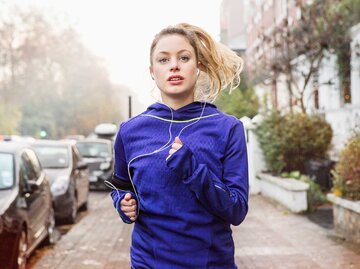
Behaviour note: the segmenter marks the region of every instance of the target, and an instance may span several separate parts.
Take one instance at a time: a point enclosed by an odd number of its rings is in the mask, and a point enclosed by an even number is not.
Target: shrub
[[[354,200],[360,200],[360,131],[353,136],[349,140],[346,145],[340,153],[339,160],[335,166],[335,168],[332,172],[333,176],[333,192],[338,195],[343,196],[346,198]]]
[[[280,173],[284,171],[292,171],[297,170],[304,174],[305,166],[305,161],[309,159],[321,159],[325,158],[331,142],[332,136],[332,131],[331,127],[324,118],[318,115],[309,115],[301,113],[282,115],[277,111],[273,111],[266,115],[263,120],[255,130],[261,148],[263,152],[268,169],[276,173]]]
[[[254,131],[257,136],[260,147],[262,149],[267,167],[273,172],[282,172],[285,165],[284,157],[282,153],[284,147],[284,140],[280,138],[284,135],[283,134],[282,125],[284,120],[280,113],[276,111],[272,111],[264,117],[261,123]]]

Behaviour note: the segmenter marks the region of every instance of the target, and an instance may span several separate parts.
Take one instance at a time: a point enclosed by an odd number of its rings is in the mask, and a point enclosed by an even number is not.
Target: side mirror
[[[26,184],[24,191],[24,193],[33,193],[39,190],[40,188],[40,187],[35,181],[31,181],[29,180]]]
[[[88,168],[88,166],[86,162],[80,161],[79,163],[78,161],[76,168],[80,170],[83,170]]]

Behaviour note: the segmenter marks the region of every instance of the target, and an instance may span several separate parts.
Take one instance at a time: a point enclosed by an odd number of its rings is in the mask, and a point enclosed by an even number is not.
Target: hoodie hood
[[[217,114],[219,113],[215,105],[211,103],[200,102],[196,101],[186,105],[178,109],[172,109],[173,115],[173,120],[188,120],[197,118],[201,116],[204,117],[211,115]],[[149,116],[153,116],[163,118],[161,119],[171,120],[172,118],[171,108],[164,104],[158,102],[149,106],[143,114]],[[202,115],[203,108],[204,111]],[[205,109],[204,107],[205,104]]]

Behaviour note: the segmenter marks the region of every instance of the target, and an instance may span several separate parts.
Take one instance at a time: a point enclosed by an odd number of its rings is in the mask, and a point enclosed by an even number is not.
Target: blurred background
[[[305,113],[322,113],[334,129],[334,145],[338,150],[342,147],[352,128],[360,122],[359,109],[360,98],[358,27],[360,13],[358,0],[331,1],[327,0],[309,1],[291,1],[277,0],[255,1],[245,0],[183,1],[180,6],[172,6],[171,1],[93,1],[89,2],[64,0],[2,0],[0,12],[0,134],[55,138],[76,134],[88,135],[98,123],[107,122],[116,124],[143,111],[148,105],[156,100],[155,86],[148,73],[150,43],[157,32],[168,25],[183,22],[193,23],[207,30],[216,40],[225,44],[238,53],[247,61],[239,91],[234,92],[232,98],[225,94],[216,101],[220,108],[238,117],[247,116],[251,118],[265,109],[272,108],[284,111],[301,111]]]
[[[169,1],[158,0],[154,1],[71,1],[21,0],[11,1],[1,0],[0,5],[0,52],[0,134],[10,134],[27,135],[36,137],[59,138],[71,134],[88,135],[98,123],[107,122],[118,124],[122,121],[142,111],[151,103],[155,101],[153,89],[155,85],[149,74],[149,51],[152,40],[156,33],[166,26],[184,21],[196,24],[207,29],[218,41],[219,37],[219,9],[220,1],[183,1],[180,7],[169,9]],[[207,16],[200,16],[206,7]]]
[[[237,263],[245,268],[360,268],[360,45],[360,0],[184,0],[180,1],[160,0],[143,1],[99,0],[0,0],[0,140],[28,141],[31,146],[46,149],[30,151],[30,155],[43,154],[40,166],[37,158],[32,158],[32,166],[40,168],[23,188],[13,169],[24,164],[12,162],[19,152],[16,143],[0,142],[0,247],[14,253],[0,257],[0,265],[14,263],[4,268],[24,268],[28,257],[40,241],[26,241],[27,225],[20,227],[17,223],[30,223],[32,214],[26,206],[15,201],[24,201],[32,195],[40,197],[37,174],[48,175],[52,187],[41,189],[52,193],[53,202],[41,207],[48,217],[42,221],[46,227],[40,239],[47,236],[51,245],[60,239],[55,239],[61,214],[67,222],[82,227],[67,237],[70,242],[78,242],[81,233],[104,235],[104,238],[88,237],[89,245],[93,244],[93,250],[100,246],[110,247],[105,237],[118,238],[117,251],[122,252],[121,261],[112,261],[110,256],[100,261],[121,268],[128,268],[128,249],[130,237],[124,239],[122,234],[131,234],[126,225],[120,227],[114,224],[113,210],[104,181],[113,177],[113,143],[120,123],[140,113],[159,98],[155,85],[149,74],[149,49],[155,34],[168,25],[185,22],[201,26],[217,41],[226,45],[245,60],[241,83],[232,93],[225,91],[214,101],[219,109],[238,118],[245,125],[249,165],[250,207],[249,216],[241,227],[234,229],[235,242],[242,242],[236,248]],[[87,266],[95,254],[84,248],[78,248],[79,258]],[[40,262],[37,268],[49,268],[47,263],[54,264],[51,254],[48,261],[43,253],[45,267]],[[99,219],[108,224],[106,236],[98,223]],[[58,252],[57,258],[60,264],[68,251]],[[61,268],[79,265],[69,259]],[[28,219],[24,220],[24,207],[30,212]],[[99,228],[97,232],[88,232],[87,227]],[[67,155],[59,157],[54,147]],[[72,209],[68,212],[58,212],[59,208]],[[3,237],[12,241],[12,245],[5,243]],[[88,193],[90,189],[106,191]],[[53,172],[62,167],[61,175]],[[11,221],[15,217],[20,217],[20,221]],[[321,227],[309,225],[311,221]],[[344,242],[352,242],[349,248]],[[39,170],[44,165],[44,174]],[[35,264],[39,258],[29,262]]]

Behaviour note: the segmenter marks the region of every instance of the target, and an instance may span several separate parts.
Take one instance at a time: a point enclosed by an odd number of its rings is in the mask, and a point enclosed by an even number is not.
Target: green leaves
[[[348,142],[341,152],[339,160],[334,169],[333,174],[333,191],[342,195],[350,199],[356,200],[360,200],[360,133],[355,133],[348,141]]]
[[[259,101],[253,89],[248,87],[243,79],[240,85],[240,87],[236,89],[230,94],[226,91],[221,93],[221,94],[218,98],[215,103],[222,111],[238,118],[245,116],[251,118],[257,114],[259,107]]]
[[[277,111],[270,111],[264,118],[260,124],[255,130],[260,146],[263,152],[268,169],[276,173],[295,171],[303,172],[305,169],[304,165],[306,160],[314,158],[322,158],[326,157],[327,150],[329,149],[332,137],[332,130],[330,125],[322,117],[315,115],[308,115],[301,113],[282,115]]]
[[[360,0],[314,0],[310,3],[298,1],[297,5],[301,10],[301,18],[293,24],[289,24],[287,20],[279,24],[268,34],[262,33],[259,51],[268,51],[262,54],[260,59],[250,63],[251,69],[248,75],[254,81],[258,83],[267,80],[273,81],[275,86],[281,80],[283,75],[286,79],[286,85],[288,93],[292,100],[289,101],[289,107],[298,106],[304,112],[308,111],[306,107],[310,102],[306,102],[305,97],[315,88],[310,85],[312,78],[316,78],[321,70],[324,59],[329,55],[335,54],[338,58],[337,63],[338,73],[343,94],[343,99],[344,103],[351,103],[350,86],[350,45],[351,39],[350,32],[350,28],[360,22]],[[321,83],[334,83],[334,78],[327,81],[321,81]]]

